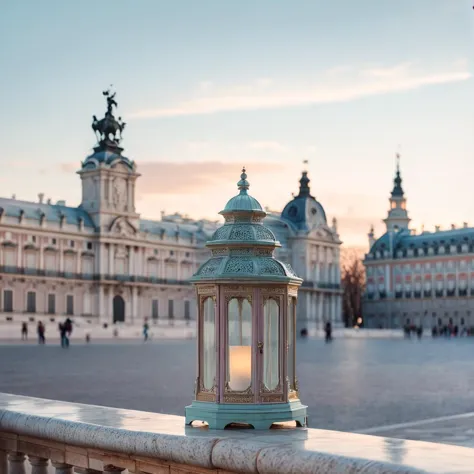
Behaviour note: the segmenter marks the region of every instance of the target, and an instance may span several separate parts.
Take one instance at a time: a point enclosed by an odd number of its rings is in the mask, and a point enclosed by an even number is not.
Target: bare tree
[[[347,250],[342,257],[342,263],[341,282],[343,290],[343,319],[346,327],[353,327],[357,322],[358,318],[362,317],[362,297],[365,290],[365,269],[358,251],[352,250]]]

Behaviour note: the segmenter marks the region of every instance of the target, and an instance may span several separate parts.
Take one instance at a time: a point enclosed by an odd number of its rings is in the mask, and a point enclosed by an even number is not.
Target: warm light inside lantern
[[[245,391],[251,384],[251,346],[229,346],[229,384],[232,390],[237,391]]]

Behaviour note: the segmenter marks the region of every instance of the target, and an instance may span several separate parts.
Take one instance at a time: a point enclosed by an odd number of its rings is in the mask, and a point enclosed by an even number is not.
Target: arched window
[[[244,391],[251,386],[251,364],[252,356],[251,352],[252,340],[252,309],[250,303],[247,299],[233,298],[228,302],[228,355],[227,380],[230,388],[235,391]]]
[[[202,382],[205,389],[210,390],[214,387],[214,383],[216,375],[216,332],[215,309],[215,304],[212,297],[207,297],[204,301],[203,305],[202,332],[203,341],[202,342],[202,352],[201,356],[202,360]]]
[[[296,385],[295,382],[295,316],[296,298],[289,298],[289,302],[287,320],[287,345],[288,349],[287,364],[288,364],[287,371],[288,378],[290,386],[290,389],[295,390]]]
[[[263,380],[265,387],[269,390],[274,390],[278,386],[279,380],[279,349],[280,335],[279,322],[280,316],[278,302],[271,298],[265,301],[264,308],[264,328],[263,375]]]

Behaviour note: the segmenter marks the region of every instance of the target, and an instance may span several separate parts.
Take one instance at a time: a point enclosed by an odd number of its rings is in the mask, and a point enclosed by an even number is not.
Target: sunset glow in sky
[[[79,2],[28,0],[4,3],[0,17],[0,79],[1,195],[36,201],[39,192],[77,206],[80,201],[80,181],[75,172],[96,142],[90,126],[93,115],[102,116],[106,106],[101,91],[113,83],[119,105],[119,113],[127,123],[123,144],[126,156],[137,161],[139,173],[137,206],[143,217],[159,218],[161,210],[214,219],[236,189],[241,167],[246,165],[253,195],[265,206],[280,210],[297,190],[303,161],[307,159],[312,192],[324,206],[329,219],[336,215],[342,240],[349,246],[366,246],[368,228],[373,222],[378,236],[383,230],[395,165],[395,154],[400,146],[403,183],[414,227],[428,229],[467,221],[474,227],[474,90],[473,69],[474,41],[474,13],[471,0],[309,0],[305,1],[243,0],[238,1],[84,0]]]

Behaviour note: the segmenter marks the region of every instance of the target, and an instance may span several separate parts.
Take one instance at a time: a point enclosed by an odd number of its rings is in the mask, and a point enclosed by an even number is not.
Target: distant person
[[[145,343],[148,339],[148,335],[149,327],[147,320],[146,318],[143,327],[143,331],[144,341]]]
[[[420,326],[418,328],[417,326],[416,332],[418,339],[421,339],[422,337],[423,332],[423,328],[424,327]]]
[[[69,347],[69,340],[66,322],[62,323],[59,323],[59,328],[61,343],[61,347],[66,348],[64,347]]]
[[[65,329],[67,333],[67,334],[69,338],[71,334],[73,329],[72,322],[73,321],[69,318],[67,318],[64,324],[65,324]]]
[[[21,332],[21,339],[23,340],[27,340],[28,332],[28,327],[26,322],[24,322],[22,323]]]
[[[325,340],[326,342],[330,342],[332,339],[332,326],[330,322],[328,321],[325,326]]]
[[[45,344],[45,327],[41,321],[39,321],[37,327],[38,343],[41,344]]]
[[[301,329],[300,334],[300,336],[304,338],[308,336],[308,332],[306,328],[302,328],[304,329]]]
[[[433,326],[432,331],[432,337],[437,337],[438,335],[438,328],[435,326]]]

